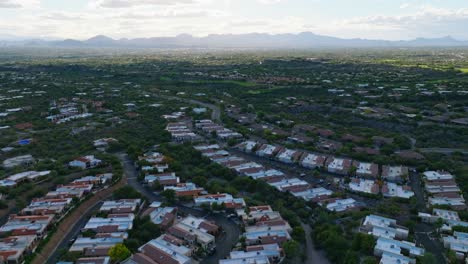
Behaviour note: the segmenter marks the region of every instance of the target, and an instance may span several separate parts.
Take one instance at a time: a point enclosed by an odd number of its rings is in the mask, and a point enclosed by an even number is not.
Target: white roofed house
[[[220,205],[224,204],[225,208],[228,209],[239,209],[244,208],[246,204],[243,198],[234,198],[232,195],[228,194],[208,194],[210,195],[198,196],[200,197],[195,197],[194,200],[195,205],[200,206],[204,204],[208,204],[211,205],[215,204]]]
[[[59,215],[63,213],[67,207],[71,204],[73,198],[34,198],[29,205],[25,208],[21,210],[21,215]]]
[[[54,216],[52,215],[26,215],[22,216],[16,215],[10,215],[8,219],[7,223],[0,227],[0,234],[9,234],[13,236],[34,235],[39,237],[39,238],[43,236],[48,228],[51,224],[53,220]]]
[[[448,172],[440,171],[427,171],[423,173],[424,176],[427,181],[444,180],[451,180],[455,177]]]
[[[373,180],[368,180],[357,178],[353,178],[349,184],[349,189],[356,192],[368,193],[369,194],[374,194],[376,195],[380,193],[380,188],[378,184]]]
[[[70,161],[68,165],[71,167],[77,167],[83,169],[93,168],[98,166],[103,162],[95,157],[94,155],[89,155],[87,156],[79,157],[72,161]]]
[[[132,256],[131,260],[135,262],[124,262],[127,263],[134,263],[141,264],[145,263],[178,264],[192,264],[192,259],[185,255],[180,252],[185,248],[184,246],[180,247],[164,241],[156,239],[153,239],[138,249],[140,253],[138,253]]]
[[[6,169],[12,168],[17,166],[28,165],[32,164],[35,160],[32,155],[31,155],[27,154],[29,155],[24,155],[6,159],[2,162],[3,167],[8,168]]]
[[[382,166],[382,178],[387,180],[390,181],[401,181],[407,178],[408,176],[408,167],[402,166]]]
[[[319,205],[324,206],[327,210],[337,212],[342,212],[350,210],[355,210],[353,209],[359,208],[357,201],[351,198],[343,199],[336,198],[332,198],[330,199],[326,199],[319,202]]]
[[[260,146],[258,150],[256,151],[256,155],[263,157],[267,157],[270,158],[276,155],[282,148],[273,145],[265,144],[261,146]]]
[[[204,219],[196,218],[192,216],[187,216],[189,217],[183,219],[178,223],[174,225],[168,229],[168,233],[180,239],[184,240],[188,243],[193,244],[198,243],[203,248],[207,250],[213,250],[215,247],[215,236],[213,236],[219,232],[219,227],[214,224],[209,222]]]
[[[360,231],[365,233],[370,234],[376,237],[383,237],[393,239],[405,239],[408,237],[409,231],[407,228],[397,225],[397,221],[394,219],[384,217],[376,215],[368,215],[363,221],[361,226]]]
[[[83,231],[92,230],[98,233],[124,232],[133,229],[133,221],[135,217],[133,213],[126,213],[124,214],[109,214],[106,218],[100,217],[92,217],[88,222],[83,229]]]
[[[262,264],[277,263],[281,260],[282,254],[282,250],[278,244],[266,244],[268,245],[248,246],[245,251],[233,251],[230,253],[229,258],[224,260],[220,260],[219,264]]]
[[[378,164],[363,162],[357,161],[353,161],[352,166],[354,166],[356,169],[356,175],[362,177],[368,177],[377,178],[379,174],[379,168]]]
[[[242,151],[249,153],[250,153],[254,151],[258,144],[256,141],[246,141],[237,145],[236,147]]]
[[[328,172],[342,175],[346,175],[348,174],[350,169],[351,169],[352,162],[350,159],[346,159],[333,157],[329,157],[326,161],[326,167]]]
[[[295,150],[287,149],[282,149],[277,153],[276,158],[279,161],[285,163],[294,163],[299,160],[302,154],[303,153]]]
[[[374,249],[374,255],[381,257],[387,258],[389,256],[384,256],[388,254],[396,258],[401,258],[410,262],[405,262],[415,264],[416,262],[415,257],[423,256],[426,251],[422,248],[418,247],[413,243],[406,241],[401,241],[385,238],[380,236],[377,241],[376,245]]]
[[[447,172],[435,171],[427,171],[423,173],[425,180],[425,187],[426,191],[430,196],[428,200],[431,205],[448,205],[455,209],[460,210],[466,209],[465,200],[460,189],[455,181],[454,176]]]
[[[36,239],[36,235],[26,235],[22,236],[10,236],[0,239],[0,263],[13,263],[18,264],[23,263],[25,256],[30,253],[34,246],[34,243]]]
[[[303,167],[312,169],[319,168],[323,167],[327,158],[326,156],[314,154],[312,153],[307,153],[303,155],[301,161],[300,159],[300,163]]]
[[[107,212],[112,214],[121,213],[129,213],[136,212],[138,209],[141,203],[141,199],[120,199],[122,200],[110,201],[105,201],[101,207],[100,210],[102,212]]]
[[[452,231],[452,227],[457,226],[459,226],[468,227],[468,222],[462,221],[459,216],[458,212],[454,211],[435,208],[434,207],[432,214],[424,213],[420,212],[419,214],[418,212],[418,216],[423,222],[430,223],[435,223],[440,220],[442,220],[444,224],[441,228],[442,231],[448,231],[448,232]]]
[[[382,194],[387,197],[396,197],[406,199],[408,199],[414,196],[414,192],[411,189],[411,187],[406,185],[402,186],[395,183],[388,182],[383,184],[382,189]]]
[[[468,233],[459,232],[455,231],[452,236],[447,236],[443,237],[443,242],[445,247],[455,252],[458,259],[463,260],[467,258],[468,256]]]

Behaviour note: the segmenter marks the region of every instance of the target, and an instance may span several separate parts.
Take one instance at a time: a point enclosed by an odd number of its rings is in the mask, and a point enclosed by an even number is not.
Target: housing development
[[[54,50],[44,47],[18,49],[8,46],[0,49],[0,263],[127,264],[276,264],[284,263],[351,264],[459,264],[468,262],[468,210],[466,198],[468,187],[468,90],[466,50],[462,48],[386,49],[277,50],[160,49],[97,49],[61,47]]]

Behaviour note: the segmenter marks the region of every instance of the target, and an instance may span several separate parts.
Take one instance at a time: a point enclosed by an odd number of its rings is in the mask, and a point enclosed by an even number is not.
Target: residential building
[[[443,237],[443,243],[445,247],[455,252],[456,255],[458,259],[462,259],[464,260],[467,256],[468,258],[468,233],[459,232],[455,231],[454,233],[453,231],[453,236],[447,236]]]
[[[151,207],[143,214],[145,215],[149,215],[150,218],[152,222],[158,225],[164,230],[168,229],[169,227],[173,225],[177,217],[177,208],[175,207]]]
[[[351,198],[344,199],[332,198],[333,199],[328,199],[320,201],[319,205],[326,207],[327,210],[332,211],[338,212],[342,212],[355,209],[359,207],[356,200],[355,200]]]
[[[368,215],[364,220],[361,226],[360,231],[372,235],[375,237],[381,237],[393,239],[405,239],[408,237],[409,231],[407,228],[397,225],[397,221],[394,219],[384,217],[376,215]]]
[[[380,192],[380,188],[378,184],[373,180],[368,180],[357,178],[353,178],[349,184],[349,189],[356,192],[361,192],[371,194],[379,194]]]
[[[4,225],[0,227],[0,234],[4,234],[7,233],[13,236],[23,236],[36,235],[39,237],[45,236],[46,231],[51,224],[53,220],[54,216],[52,215],[30,215],[22,216],[11,214],[8,220]]]
[[[92,217],[88,222],[83,229],[83,231],[92,230],[98,233],[124,232],[133,229],[133,221],[135,217],[133,213],[124,213],[122,214],[109,214],[106,218],[100,217]]]
[[[173,190],[175,191],[177,196],[189,196],[194,197],[192,196],[197,196],[202,192],[205,190],[202,188],[197,187],[194,183],[180,183],[175,186],[166,186],[165,185],[164,190]]]
[[[287,149],[283,149],[277,153],[276,158],[279,161],[285,163],[294,163],[299,160],[303,153],[295,150]]]
[[[326,156],[310,153],[305,153],[300,161],[300,163],[303,167],[312,169],[319,168],[323,167],[327,158]]]
[[[77,158],[69,163],[69,166],[72,167],[77,167],[83,169],[93,168],[98,166],[103,162],[95,157],[94,155],[87,155],[89,156],[85,156]]]
[[[395,183],[388,182],[383,184],[382,189],[382,194],[386,197],[397,197],[399,198],[408,199],[414,196],[414,192],[412,191],[410,186],[406,185],[402,186]]]
[[[382,178],[389,181],[401,181],[406,178],[408,177],[408,167],[402,166],[382,166]]]
[[[153,184],[157,182],[161,185],[164,186],[174,186],[180,183],[180,178],[175,175],[177,174],[173,173],[165,173],[161,174],[151,175],[146,175],[144,179],[145,182],[149,184]]]
[[[379,174],[379,168],[378,164],[363,162],[357,161],[353,161],[352,166],[354,166],[356,169],[356,175],[362,177],[368,177],[377,178]]]
[[[100,210],[102,212],[107,212],[113,214],[128,213],[132,213],[137,211],[141,203],[141,199],[120,199],[122,200],[105,201],[101,207]]]
[[[339,158],[333,157],[328,157],[326,161],[326,167],[328,172],[342,175],[346,175],[348,174],[352,164],[352,161],[348,159]]]
[[[200,206],[204,204],[208,204],[211,205],[215,204],[220,205],[224,204],[225,208],[228,209],[237,209],[244,208],[246,204],[243,198],[234,198],[232,195],[224,193],[225,194],[210,194],[202,196],[196,197],[194,198],[194,202],[196,206]]]
[[[282,148],[280,147],[275,146],[267,144],[262,144],[264,145],[260,146],[256,152],[256,155],[263,157],[267,157],[270,158],[275,156]]]
[[[25,256],[31,252],[34,246],[36,239],[36,235],[26,235],[22,236],[10,236],[0,239],[0,263],[11,263],[18,264],[23,263]]]
[[[411,258],[420,256],[424,256],[425,250],[422,248],[418,247],[413,243],[406,241],[401,241],[385,238],[380,236],[377,241],[376,245],[374,249],[374,255],[379,256],[377,257],[382,257],[384,253],[388,253],[407,257]],[[410,263],[415,263],[414,258]],[[402,253],[405,252],[405,254]]]
[[[35,159],[31,156],[33,155],[21,155],[23,156],[12,157],[14,158],[9,158],[3,161],[3,167],[8,169],[13,168],[18,166],[29,165],[33,163],[34,163]]]
[[[94,251],[94,256],[108,256],[109,249],[117,244],[120,244],[124,242],[124,239],[119,237],[102,237],[94,238],[82,237],[78,237],[72,245],[69,250],[71,252],[77,252]]]

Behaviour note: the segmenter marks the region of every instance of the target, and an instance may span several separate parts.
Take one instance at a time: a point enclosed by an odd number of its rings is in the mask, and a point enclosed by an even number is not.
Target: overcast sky
[[[290,0],[0,0],[0,39],[14,36],[46,38],[65,38],[86,39],[99,34],[103,34],[115,38],[124,38],[170,36],[187,33],[197,36],[220,33],[295,33],[308,31],[320,34],[348,38],[362,38],[395,40],[422,37],[440,37],[449,35],[457,39],[468,40],[468,0]]]

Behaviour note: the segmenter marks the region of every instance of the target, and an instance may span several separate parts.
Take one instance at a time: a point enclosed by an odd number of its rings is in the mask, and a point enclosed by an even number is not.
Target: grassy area
[[[221,80],[208,80],[204,81],[197,81],[197,83],[207,84],[212,83],[228,84],[232,84],[237,85],[244,87],[252,87],[256,86],[256,83],[243,81],[222,80]]]
[[[172,79],[168,77],[163,76],[159,78],[161,79],[159,80],[164,81],[172,81]]]
[[[457,70],[459,70],[464,73],[468,73],[468,68],[460,68]]]
[[[285,87],[271,87],[273,88],[263,89],[251,90],[247,91],[247,94],[256,95],[267,93],[269,93],[279,89],[283,89]]]

